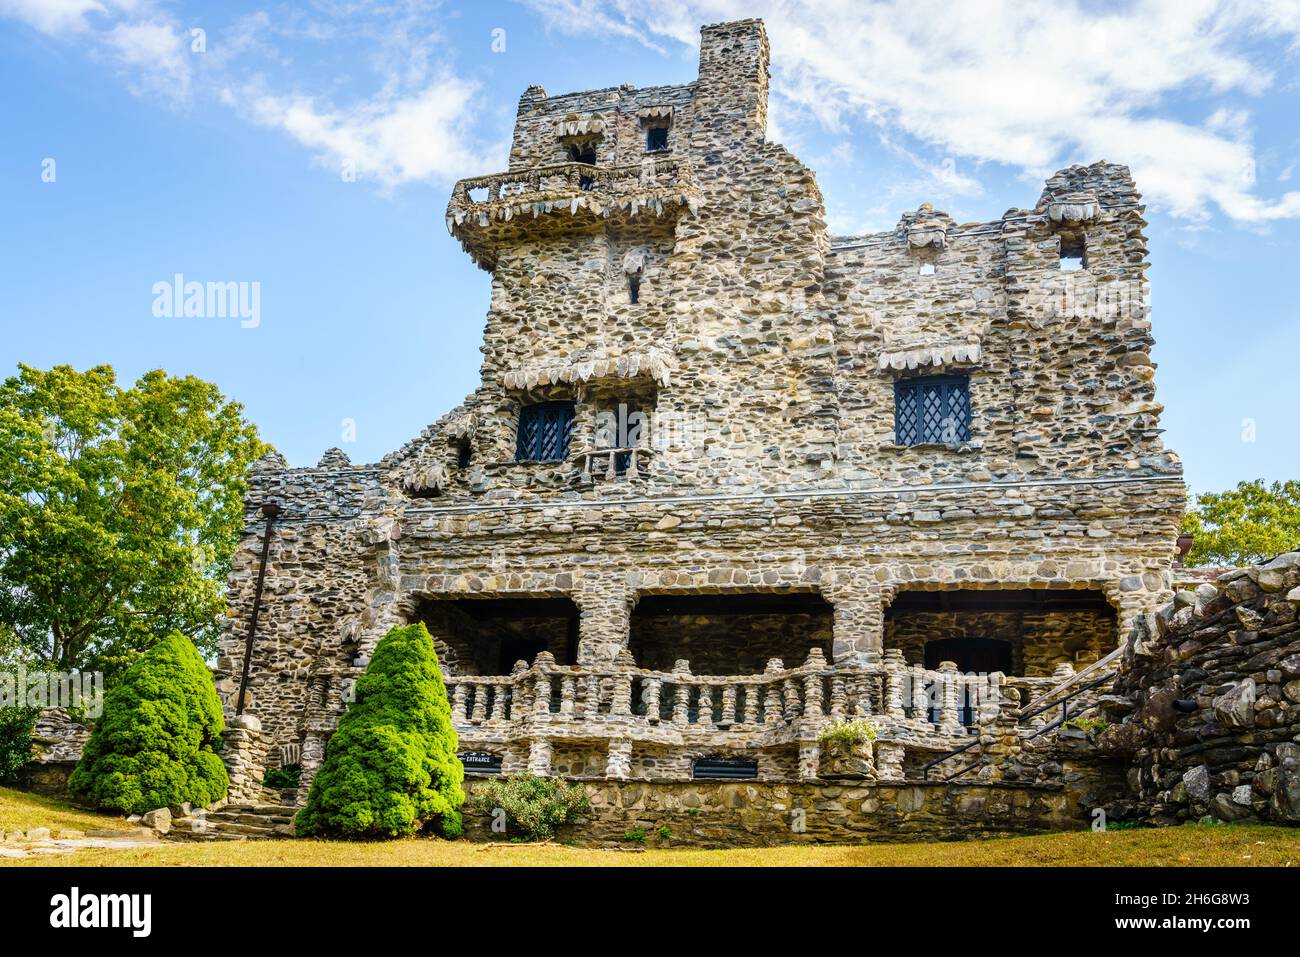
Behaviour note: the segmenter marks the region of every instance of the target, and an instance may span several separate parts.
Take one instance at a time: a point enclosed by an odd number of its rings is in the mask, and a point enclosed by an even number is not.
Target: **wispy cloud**
[[[178,105],[200,100],[225,104],[254,123],[279,130],[304,146],[320,165],[378,183],[385,191],[410,182],[446,183],[504,162],[505,145],[487,143],[476,133],[478,84],[453,70],[433,5],[366,2],[254,11],[221,26],[205,17],[203,50],[192,49],[191,28],[153,0],[0,0],[0,16],[18,19],[44,34],[83,46],[90,57],[113,66],[133,93]],[[316,64],[338,64],[338,70],[302,68],[304,48],[317,55]]]
[[[1051,4],[955,3],[925,0],[671,0],[650,5],[621,0],[528,0],[553,29],[638,37],[649,45],[697,42],[698,24],[755,15],[765,18],[773,49],[774,93],[790,108],[798,109],[837,134],[849,118],[863,119],[952,157],[1003,164],[1038,178],[1068,163],[1104,159],[1129,163],[1149,200],[1179,218],[1204,221],[1217,210],[1238,222],[1259,224],[1300,215],[1300,192],[1265,197],[1259,190],[1246,103],[1279,82],[1260,49],[1261,41],[1295,49],[1300,39],[1300,0],[1162,0],[1096,7],[1063,0]]]

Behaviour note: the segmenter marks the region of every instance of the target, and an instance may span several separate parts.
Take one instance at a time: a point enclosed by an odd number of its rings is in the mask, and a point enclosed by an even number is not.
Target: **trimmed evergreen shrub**
[[[526,774],[519,774],[491,780],[475,790],[472,806],[476,812],[491,816],[499,807],[506,815],[507,835],[536,840],[552,837],[559,826],[572,823],[590,812],[590,804],[584,787],[580,784]]]
[[[135,814],[187,802],[203,807],[224,797],[229,783],[226,770],[218,754],[224,722],[211,673],[194,644],[182,634],[174,632],[151,647],[137,662],[130,666],[105,695],[103,713],[94,728],[83,755],[68,782],[72,793],[98,806]]]
[[[0,707],[0,784],[11,784],[17,781],[21,770],[32,759],[32,735],[35,722],[40,712],[39,708],[20,706]]]
[[[324,762],[312,782],[306,805],[296,818],[299,835],[334,835],[352,839],[385,838],[412,834],[424,824],[433,824],[444,837],[457,837],[462,832],[463,768],[456,754],[458,744],[445,687],[431,637],[422,622],[392,629],[379,643],[365,673],[357,682],[355,697],[327,746]]]

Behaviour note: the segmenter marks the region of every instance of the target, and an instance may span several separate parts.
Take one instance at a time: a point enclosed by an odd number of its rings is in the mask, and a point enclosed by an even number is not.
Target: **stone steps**
[[[279,804],[244,804],[226,805],[217,810],[193,813],[173,820],[169,838],[180,840],[214,841],[219,840],[279,839],[294,837],[294,823],[295,809]]]

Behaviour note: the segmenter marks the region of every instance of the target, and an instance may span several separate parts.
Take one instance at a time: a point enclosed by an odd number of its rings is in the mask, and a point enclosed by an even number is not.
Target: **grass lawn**
[[[63,801],[0,786],[0,831],[24,831],[36,827],[62,828],[78,830],[103,829],[127,829],[132,827],[119,815],[82,809]]]
[[[556,845],[490,845],[419,838],[391,842],[362,844],[301,839],[200,844],[172,844],[122,850],[88,849],[66,855],[0,862],[0,866],[118,865],[261,866],[774,866],[906,866],[910,865],[1023,866],[1073,865],[1078,866],[1150,865],[1159,866],[1300,866],[1300,829],[1249,825],[1195,825],[1175,828],[1114,831],[1108,833],[1076,832],[969,842],[848,846],[800,846],[722,850],[648,849],[641,851],[579,849]],[[43,826],[79,828],[127,826],[121,819],[79,810],[57,801],[0,787],[0,828],[16,829]]]

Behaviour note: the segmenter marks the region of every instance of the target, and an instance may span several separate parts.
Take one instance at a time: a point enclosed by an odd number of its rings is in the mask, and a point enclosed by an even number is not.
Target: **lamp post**
[[[246,691],[249,679],[252,653],[259,619],[267,560],[273,523],[282,510],[276,502],[267,502],[260,507],[259,514],[265,518],[264,532],[258,574],[255,587],[254,599],[246,642],[237,702],[236,715],[242,715],[245,708]]]

